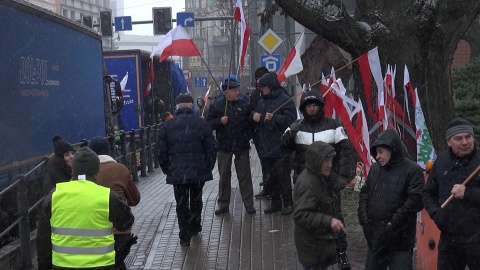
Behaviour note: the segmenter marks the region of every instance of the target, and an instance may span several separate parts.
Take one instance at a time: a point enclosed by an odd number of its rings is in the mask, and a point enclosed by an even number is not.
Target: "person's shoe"
[[[293,207],[291,206],[288,206],[284,207],[281,211],[281,215],[289,215],[293,213]]]
[[[264,213],[267,214],[271,214],[276,212],[280,210],[280,207],[271,206],[271,207],[264,210]]]
[[[221,214],[227,213],[229,212],[229,208],[227,207],[222,207],[224,208],[220,208],[216,210],[215,210],[214,214],[218,216],[219,215],[223,215]]]
[[[190,239],[180,239],[180,245],[183,246],[190,246]]]
[[[338,264],[341,270],[349,270],[351,269],[351,265],[348,259],[346,251],[343,251],[338,253],[339,258]]]
[[[202,230],[202,226],[201,225],[197,227],[196,227],[193,229],[191,231],[192,236],[195,236],[199,234]]]
[[[264,191],[266,190],[262,190],[259,194],[255,195],[255,198],[258,199],[266,198],[266,197],[270,195],[266,192]]]
[[[250,207],[246,207],[246,212],[249,214],[255,214],[256,213],[256,209],[252,206]]]

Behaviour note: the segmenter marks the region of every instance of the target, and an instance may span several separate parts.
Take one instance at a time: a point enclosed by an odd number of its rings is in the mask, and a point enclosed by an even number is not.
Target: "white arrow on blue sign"
[[[127,31],[132,30],[132,21],[131,16],[123,16],[121,17],[115,17],[114,20],[115,27],[115,31]]]
[[[207,77],[195,77],[195,87],[207,87],[208,83]]]
[[[273,54],[271,55],[261,55],[261,60],[260,58],[261,64],[262,66],[266,67],[269,71],[273,72],[277,72],[280,68],[280,55],[278,54]]]
[[[192,12],[178,12],[177,15],[177,25],[181,25],[183,27],[194,27],[195,25],[195,20],[194,13]]]

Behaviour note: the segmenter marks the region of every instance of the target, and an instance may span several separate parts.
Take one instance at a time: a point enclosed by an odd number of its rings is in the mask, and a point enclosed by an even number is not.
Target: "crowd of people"
[[[337,263],[341,270],[352,269],[347,254],[347,238],[342,207],[341,192],[355,176],[356,155],[342,125],[337,120],[324,116],[324,97],[316,90],[306,92],[299,104],[299,110],[303,117],[297,120],[297,110],[292,98],[280,84],[275,73],[259,67],[256,72],[256,90],[248,97],[240,94],[238,80],[232,75],[222,83],[223,94],[209,100],[197,99],[195,104],[199,108],[194,112],[194,99],[189,94],[181,94],[175,98],[176,110],[173,117],[164,123],[158,134],[157,156],[167,183],[173,186],[179,230],[179,238],[181,246],[189,246],[191,239],[202,231],[202,192],[205,182],[213,180],[212,170],[217,162],[219,174],[219,191],[215,215],[229,215],[233,162],[245,211],[249,215],[255,215],[254,199],[271,198],[271,205],[264,210],[264,214],[292,215],[294,223],[294,238],[299,261],[305,269],[324,269]],[[423,169],[416,163],[405,157],[401,139],[395,130],[387,129],[377,135],[370,149],[374,160],[359,196],[358,219],[367,241],[368,250],[365,270],[413,269],[413,252],[415,241],[417,212],[425,208],[441,232],[438,256],[438,269],[476,269],[480,264],[480,174],[471,174],[480,164],[480,150],[474,141],[472,124],[458,117],[447,126],[446,137],[449,148],[438,156],[425,184]],[[134,220],[130,207],[139,204],[140,194],[133,182],[128,168],[114,160],[110,155],[110,143],[102,137],[95,138],[77,152],[59,136],[54,136],[54,155],[48,162],[44,184],[45,198],[38,223],[37,246],[47,247],[38,250],[38,269],[125,269],[124,259],[137,239],[130,231]],[[262,170],[262,191],[254,197],[250,160],[251,140],[256,147]],[[469,176],[469,183],[463,182]]]

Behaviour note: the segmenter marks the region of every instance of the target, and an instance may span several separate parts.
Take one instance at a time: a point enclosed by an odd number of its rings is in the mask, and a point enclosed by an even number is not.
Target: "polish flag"
[[[377,120],[378,118],[374,111],[372,105],[370,105],[376,103],[372,101],[372,91],[371,87],[372,81],[372,75],[377,87],[377,105],[380,95],[380,93],[383,92],[383,79],[379,57],[378,52],[378,47],[376,47],[367,53],[362,55],[358,59],[358,61],[363,82],[367,103],[368,112],[374,120]]]
[[[247,47],[249,39],[250,34],[250,30],[248,25],[245,19],[242,6],[242,2],[241,0],[237,0],[234,12],[234,19],[238,21],[240,21],[241,27],[241,35],[240,46],[239,57],[240,55],[239,62],[239,66],[242,71],[244,67],[244,59],[246,55]]]
[[[160,63],[166,59],[171,56],[197,56],[201,55],[201,54],[189,35],[181,25],[178,25],[167,33],[160,41],[158,45],[154,48],[149,58],[151,58],[158,53],[160,54]]]
[[[303,66],[301,60],[302,44],[303,46],[304,40],[304,32],[302,32],[294,47],[292,49],[286,59],[284,63],[281,67],[277,73],[279,82],[281,83],[287,78],[292,75],[293,75],[297,74],[303,70]]]
[[[367,124],[365,113],[361,99],[359,99],[358,104],[360,109],[357,115],[356,128],[356,132],[359,139],[360,153],[358,153],[364,165],[364,170],[365,178],[367,177],[371,164],[370,142],[369,138],[368,123]]]
[[[409,118],[410,120],[409,106],[407,90],[410,94],[411,98],[412,106],[415,107],[416,101],[416,95],[412,84],[410,80],[409,72],[407,67],[405,64],[404,73],[404,99],[406,110]]]
[[[207,103],[210,92],[210,90],[211,86],[209,85],[206,93],[203,99],[204,101],[204,108],[205,108]]]
[[[124,90],[125,90],[128,79],[128,71],[122,80],[121,79],[120,85],[122,93],[122,98],[123,96]]]

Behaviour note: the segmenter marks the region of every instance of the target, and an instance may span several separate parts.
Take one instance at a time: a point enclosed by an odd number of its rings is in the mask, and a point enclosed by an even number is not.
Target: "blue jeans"
[[[383,249],[374,249],[376,250],[369,249],[367,255],[365,270],[386,270],[388,266],[390,270],[413,270],[413,249],[401,250],[386,249],[382,248]]]

